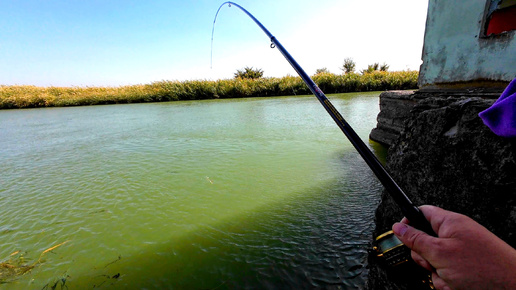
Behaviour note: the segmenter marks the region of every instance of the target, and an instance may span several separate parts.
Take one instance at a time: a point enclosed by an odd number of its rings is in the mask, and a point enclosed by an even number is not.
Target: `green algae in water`
[[[381,187],[339,130],[313,97],[226,100],[12,111],[0,113],[0,162],[2,166],[0,197],[0,220],[9,221],[1,229],[17,229],[0,236],[0,257],[7,257],[16,249],[30,249],[30,253],[39,253],[66,240],[73,241],[45,254],[41,264],[6,285],[11,289],[52,287],[87,288],[129,287],[134,284],[144,287],[226,288],[241,285],[255,286],[322,287],[339,283],[360,289],[367,271],[352,280],[349,269],[365,263],[366,246],[373,224],[374,209]],[[376,123],[378,108],[378,93],[331,96],[332,102],[364,140]]]

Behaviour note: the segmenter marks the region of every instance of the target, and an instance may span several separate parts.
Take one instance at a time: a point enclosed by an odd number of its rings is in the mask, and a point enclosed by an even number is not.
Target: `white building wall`
[[[420,69],[419,86],[421,90],[444,89],[460,89],[491,86],[495,87],[503,86],[509,81],[516,78],[516,30],[498,36],[486,37],[481,37],[481,30],[488,0],[429,0],[428,12],[422,58],[423,62]]]

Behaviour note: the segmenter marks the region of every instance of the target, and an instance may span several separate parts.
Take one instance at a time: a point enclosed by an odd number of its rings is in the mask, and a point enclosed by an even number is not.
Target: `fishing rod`
[[[218,9],[213,23],[212,36],[212,46],[213,44],[213,32],[218,13],[223,6],[227,4],[230,8],[233,4],[249,16],[263,31],[270,39],[271,43],[271,48],[277,48],[303,80],[342,131],[377,177],[400,208],[405,217],[409,220],[411,225],[433,236],[437,236],[419,208],[414,205],[399,186],[393,179],[376,157],[332,104],[321,90],[294,59],[277,39],[249,12],[241,6],[233,2],[223,2]]]

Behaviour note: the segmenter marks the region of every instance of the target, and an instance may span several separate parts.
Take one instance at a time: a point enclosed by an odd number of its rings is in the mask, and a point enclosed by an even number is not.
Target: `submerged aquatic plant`
[[[9,283],[29,272],[33,269],[38,265],[42,263],[41,260],[44,255],[49,252],[69,242],[69,240],[53,246],[43,251],[35,262],[29,263],[28,264],[28,260],[21,251],[16,251],[10,254],[8,258],[4,261],[0,263],[0,284]]]
[[[35,267],[37,263],[28,264],[24,254],[19,251],[11,253],[7,260],[0,262],[0,284],[8,283],[25,274],[31,271]]]

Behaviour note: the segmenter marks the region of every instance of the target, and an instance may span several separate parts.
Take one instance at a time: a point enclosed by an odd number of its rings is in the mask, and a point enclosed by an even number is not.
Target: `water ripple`
[[[0,241],[4,245],[0,251],[2,262],[14,251],[22,251],[28,261],[36,261],[44,251],[56,245],[62,245],[43,255],[42,263],[28,275],[8,284],[8,288],[40,288],[64,276],[70,289],[104,284],[120,288],[228,288],[360,288],[364,283],[367,249],[380,188],[378,183],[329,118],[320,118],[320,105],[311,98],[275,98],[69,108],[17,110],[0,113]],[[378,102],[377,95],[335,97],[335,106],[344,106],[349,123],[360,125],[356,129],[364,138],[375,124]],[[359,100],[361,111],[353,111],[353,99]],[[370,103],[364,108],[364,99]]]

